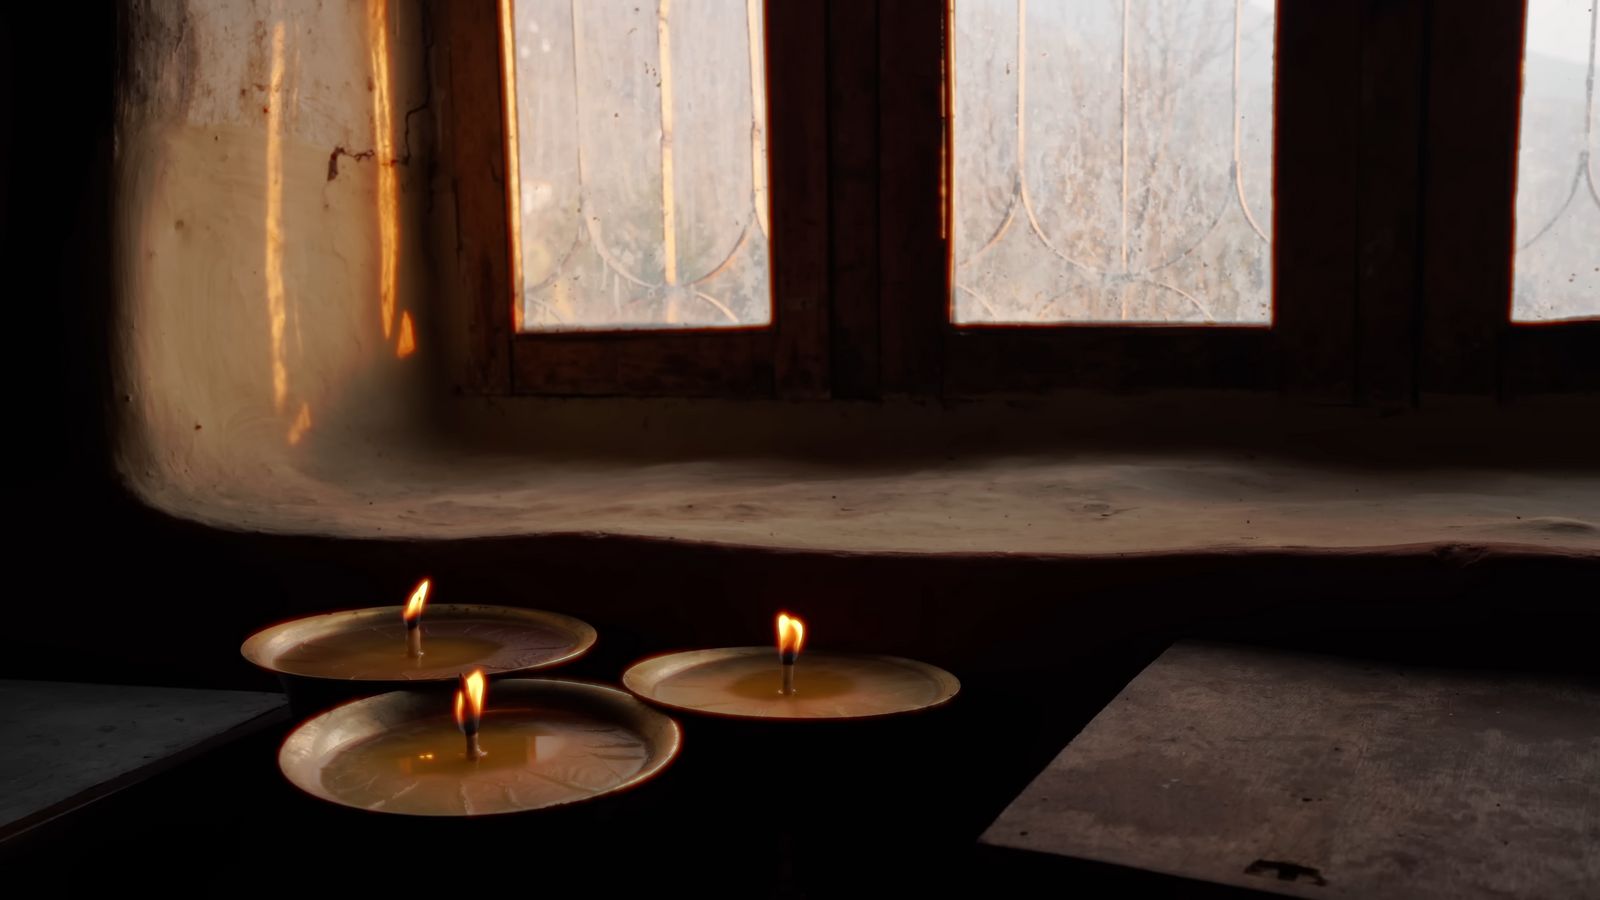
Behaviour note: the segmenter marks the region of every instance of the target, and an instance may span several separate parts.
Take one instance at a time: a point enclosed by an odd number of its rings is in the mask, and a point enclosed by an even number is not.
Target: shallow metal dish
[[[951,673],[926,663],[894,656],[803,653],[796,668],[796,695],[780,696],[781,669],[773,647],[739,647],[677,652],[642,660],[625,671],[622,684],[641,699],[669,709],[725,718],[768,721],[845,720],[877,719],[931,710],[950,702],[960,691],[960,681]]]
[[[279,752],[279,767],[294,786],[316,798],[350,807],[415,816],[478,816],[511,814],[566,807],[635,788],[658,775],[676,757],[681,746],[681,730],[675,721],[619,689],[586,682],[548,679],[505,679],[492,684],[481,736],[487,743],[496,730],[560,722],[568,743],[550,770],[527,774],[538,767],[534,756],[491,751],[484,761],[503,763],[499,770],[485,770],[483,779],[465,762],[400,768],[391,765],[384,740],[405,747],[392,738],[411,729],[455,746],[450,704],[434,691],[396,691],[347,703],[304,722],[289,735]],[[488,798],[475,809],[471,795]]]
[[[452,680],[471,667],[482,667],[488,675],[527,673],[548,669],[579,658],[591,648],[598,636],[594,628],[581,620],[553,612],[501,606],[469,604],[430,604],[423,617],[424,655],[415,661],[405,656],[405,631],[399,606],[358,609],[309,616],[274,625],[252,634],[241,646],[243,657],[258,666],[291,679],[330,681],[401,682]],[[394,646],[393,657],[356,661],[342,667],[334,665],[296,665],[295,655],[322,642],[343,637],[370,639]],[[483,643],[483,652],[467,659],[427,653],[429,642],[463,634]]]

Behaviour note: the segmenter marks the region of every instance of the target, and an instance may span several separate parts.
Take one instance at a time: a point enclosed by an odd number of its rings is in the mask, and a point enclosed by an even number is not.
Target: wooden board
[[[1499,673],[1459,673],[1184,642],[1170,649],[1124,689],[992,824],[980,840],[984,845],[1130,867],[1216,883],[1305,897],[1432,898],[1600,896],[1600,684]]]
[[[44,822],[84,806],[227,741],[287,721],[287,710],[281,694],[29,681],[0,681],[0,840],[6,840]]]

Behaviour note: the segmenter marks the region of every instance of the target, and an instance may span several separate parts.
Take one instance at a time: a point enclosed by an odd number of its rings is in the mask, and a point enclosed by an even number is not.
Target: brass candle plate
[[[582,656],[596,641],[596,629],[578,619],[547,611],[474,604],[431,604],[422,618],[423,656],[408,658],[406,629],[398,606],[369,608],[310,616],[271,626],[249,637],[240,648],[243,655],[257,666],[283,675],[325,680],[393,682],[451,680],[467,669],[480,666],[489,675],[532,672],[565,663]]]
[[[743,647],[679,652],[637,662],[624,675],[623,684],[641,699],[673,709],[724,717],[758,720],[840,720],[877,718],[926,710],[948,703],[960,691],[960,682],[946,670],[913,660],[890,656],[801,653],[795,672],[795,694],[781,694],[782,673],[777,654],[772,647]]]
[[[540,679],[506,679],[492,683],[479,734],[485,757],[469,761],[448,700],[434,692],[397,691],[351,702],[308,720],[291,733],[279,752],[279,766],[290,782],[308,794],[330,802],[373,811],[416,816],[482,816],[548,809],[585,801],[637,786],[659,773],[679,752],[681,737],[678,723],[618,689],[584,682]]]

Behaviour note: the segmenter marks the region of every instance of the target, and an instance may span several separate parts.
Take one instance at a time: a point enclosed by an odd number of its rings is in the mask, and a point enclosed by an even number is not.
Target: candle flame
[[[455,721],[462,732],[469,735],[476,733],[479,727],[485,702],[486,680],[482,668],[460,675],[460,683],[455,695],[454,706]]]
[[[431,579],[424,578],[416,587],[410,596],[402,614],[403,619],[408,627],[415,627],[426,605],[428,596],[431,586]]]
[[[785,613],[780,613],[777,618],[777,635],[778,649],[783,662],[792,663],[798,655],[803,644],[805,629],[802,621]]]

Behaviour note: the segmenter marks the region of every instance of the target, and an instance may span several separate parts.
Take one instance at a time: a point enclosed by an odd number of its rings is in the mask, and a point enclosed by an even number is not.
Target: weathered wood
[[[1041,391],[1060,388],[1146,389],[1181,385],[1188,388],[1269,389],[1277,382],[1273,362],[1274,334],[1266,328],[1141,326],[1137,327],[1061,326],[1048,328],[1020,327],[965,328],[954,331],[945,339],[945,391],[952,396],[970,396],[996,391]]]
[[[441,126],[437,151],[435,221],[436,281],[441,299],[437,321],[448,371],[458,391],[471,394],[506,394],[511,388],[510,340],[513,332],[512,246],[509,232],[504,107],[497,2],[429,3],[428,10],[434,32],[432,102],[438,105]]]
[[[773,333],[768,329],[672,332],[653,331],[519,335],[513,343],[514,379],[517,393],[570,396],[770,396],[773,388]]]
[[[5,680],[0,683],[0,840],[5,840],[169,768],[212,747],[288,720],[284,698],[277,694]]]
[[[1600,685],[1578,679],[1442,671],[1186,642],[1170,649],[1125,688],[984,833],[984,845],[1115,864],[1194,879],[1308,897],[1432,898],[1597,896],[1600,884]]]

